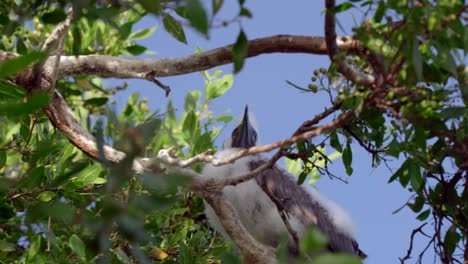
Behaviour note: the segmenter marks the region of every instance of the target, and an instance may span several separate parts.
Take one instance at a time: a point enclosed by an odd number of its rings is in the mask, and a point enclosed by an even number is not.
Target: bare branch
[[[331,60],[337,63],[339,72],[343,74],[346,78],[359,85],[367,86],[371,86],[375,84],[375,77],[369,74],[366,74],[357,70],[347,63],[345,59],[341,57],[338,46],[336,41],[335,22],[335,18],[333,13],[335,5],[335,0],[326,0],[325,32],[326,42],[328,49],[328,54]]]
[[[33,68],[33,75],[35,79],[34,83],[37,86],[42,88],[39,89],[44,90],[53,91],[55,87],[55,83],[57,79],[59,70],[60,58],[63,51],[64,39],[72,20],[73,16],[73,11],[71,7],[67,13],[68,13],[66,18],[63,22],[59,23],[57,27],[52,31],[51,35],[47,38],[42,47],[41,51],[46,53],[47,59],[53,51],[56,46],[57,48],[56,54],[53,59],[53,66],[47,69],[52,72],[49,76],[46,76],[51,79],[47,81],[50,84],[43,88],[41,85],[44,67],[47,61],[42,61],[36,64]]]
[[[154,72],[154,77],[163,77],[179,75],[206,70],[218,66],[228,64],[232,62],[232,50],[233,44],[201,53],[179,58],[169,59],[129,59],[100,55],[76,56],[63,56],[61,60],[61,68],[60,77],[88,74],[104,77],[125,78],[135,78],[146,79],[146,75],[151,72]],[[268,37],[256,39],[249,41],[248,48],[247,58],[270,53],[305,53],[323,55],[327,54],[327,49],[325,38],[314,36],[275,35]],[[357,51],[360,45],[359,42],[350,38],[344,38],[339,40],[337,45],[343,49]]]
[[[233,241],[238,245],[244,260],[244,263],[276,263],[275,253],[274,249],[264,245],[255,240],[245,228],[243,224],[240,222],[238,214],[231,204],[226,200],[222,192],[206,192],[203,196],[213,209],[218,217],[221,223]]]

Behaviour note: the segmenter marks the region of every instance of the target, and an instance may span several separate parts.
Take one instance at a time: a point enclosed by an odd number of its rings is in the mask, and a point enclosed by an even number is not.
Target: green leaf
[[[0,224],[4,224],[8,222],[11,218],[15,216],[15,211],[11,205],[4,199],[0,199]]]
[[[231,74],[227,74],[206,84],[206,97],[205,101],[209,102],[209,101],[222,95],[228,91],[232,86],[234,81],[233,75]]]
[[[201,0],[189,0],[187,1],[186,10],[187,18],[195,29],[206,36],[208,35],[208,17],[205,9],[200,1]]]
[[[68,245],[72,250],[74,252],[81,258],[84,259],[86,258],[85,246],[83,242],[79,237],[74,234],[70,236]]]
[[[337,264],[335,263],[344,264],[361,264],[362,260],[361,259],[357,257],[344,254],[328,253],[324,254],[322,254],[314,258],[314,264]]]
[[[160,9],[160,0],[138,0],[138,3],[147,11],[156,15],[159,15]]]
[[[26,175],[22,177],[19,183],[19,186],[25,188],[30,188],[39,187],[42,183],[42,182],[46,180],[45,172],[45,168],[44,166],[40,166],[35,168],[34,168]]]
[[[7,156],[5,151],[0,151],[0,169],[4,167],[6,163],[7,159]]]
[[[38,253],[40,249],[41,245],[41,235],[38,234],[33,236],[30,241],[30,244],[28,252],[28,258],[31,259],[35,257]]]
[[[157,27],[151,27],[153,28],[146,29],[142,29],[131,33],[128,38],[132,40],[139,40],[147,38],[153,34],[155,32],[156,28]]]
[[[457,245],[460,240],[461,237],[459,233],[458,235],[457,229],[455,225],[452,225],[447,231],[444,238],[444,244],[449,254],[452,254],[455,250]]]
[[[307,177],[309,173],[307,170],[303,170],[299,175],[298,177],[297,184],[300,185],[304,182]]]
[[[194,140],[196,135],[198,135],[200,130],[200,127],[198,118],[195,112],[193,111],[189,111],[183,122],[182,128],[184,136],[184,138],[187,142],[188,143],[192,143],[192,140]]]
[[[99,107],[105,105],[108,101],[109,98],[107,97],[94,97],[96,98],[92,98],[85,100],[84,104],[86,105],[84,106],[90,106]]]
[[[183,43],[187,44],[186,36],[183,28],[180,22],[178,21],[169,14],[165,13],[162,13],[164,27],[169,34],[179,41]]]
[[[234,66],[234,73],[235,73],[239,72],[242,68],[244,64],[244,61],[248,51],[248,41],[246,36],[243,30],[241,30],[233,47],[232,53]]]
[[[196,109],[199,103],[199,99],[201,95],[201,92],[197,90],[186,93],[184,107],[185,111],[197,110]]]
[[[9,242],[5,240],[0,240],[0,252],[12,252],[16,250],[14,244]]]
[[[217,119],[214,119],[218,122],[222,122],[227,123],[231,122],[234,118],[233,116],[222,115],[215,118]]]
[[[1,62],[0,65],[0,78],[6,78],[15,74],[27,68],[28,66],[45,58],[45,54],[41,52],[31,52],[31,53]]]
[[[343,152],[343,149],[339,141],[339,139],[336,130],[334,130],[334,131],[330,133],[330,145],[336,150],[341,153]]]
[[[212,0],[212,5],[213,15],[214,15],[219,11],[223,4],[223,0]]]
[[[428,209],[419,214],[416,218],[420,221],[425,221],[429,216],[431,212],[431,211],[432,210]]]
[[[335,14],[337,14],[348,10],[354,7],[354,5],[349,2],[344,2],[340,4],[335,6],[332,11]]]
[[[66,13],[65,13],[63,8],[61,9],[56,9],[50,12],[44,13],[41,17],[42,22],[48,24],[57,24],[61,22],[66,19]]]
[[[250,18],[252,18],[252,13],[247,9],[248,8],[242,7],[240,11],[239,16],[244,16]]]
[[[90,165],[82,171],[81,172],[73,181],[76,185],[77,188],[81,188],[88,185],[93,184],[99,176],[102,171],[102,166],[98,165]]]
[[[414,161],[409,164],[409,170],[410,180],[411,186],[415,192],[419,192],[422,188],[424,185],[424,178],[422,177],[420,168],[418,164]]]
[[[343,150],[342,157],[343,163],[345,167],[346,171],[347,174],[350,175],[353,173],[353,170],[351,166],[352,162],[352,151],[349,142],[348,142],[345,149]]]
[[[322,249],[326,246],[329,241],[328,237],[322,233],[319,229],[315,228],[309,228],[301,238],[300,241],[300,248],[301,252],[311,252],[318,251]]]
[[[143,46],[135,44],[127,47],[125,49],[128,53],[134,56],[137,56],[147,51],[147,48]]]
[[[395,137],[387,146],[386,149],[386,153],[389,155],[394,157],[398,159],[399,155],[401,151],[400,149],[400,145],[398,141],[397,141]]]
[[[48,202],[52,200],[52,199],[56,197],[57,193],[52,191],[43,191],[45,192],[41,192],[38,196],[38,199],[43,202]]]
[[[386,7],[385,1],[381,0],[380,0],[374,15],[374,21],[378,23],[381,21],[385,13]]]
[[[22,87],[11,85],[4,83],[0,83],[0,98],[5,99],[20,99],[26,96],[26,92]]]

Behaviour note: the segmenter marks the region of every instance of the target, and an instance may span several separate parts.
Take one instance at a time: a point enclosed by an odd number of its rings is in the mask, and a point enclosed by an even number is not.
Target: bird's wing
[[[313,225],[317,227],[330,238],[328,247],[330,251],[347,253],[358,256],[365,257],[365,254],[360,250],[356,241],[351,237],[338,230],[334,225],[332,220],[323,206],[318,200],[314,200],[309,192],[295,182],[294,178],[288,173],[277,166],[273,166],[272,168],[264,171],[255,178],[259,185],[277,206],[279,210],[283,210],[288,214],[294,215],[307,226]],[[267,161],[263,159],[254,159],[250,164],[252,170],[260,166]]]

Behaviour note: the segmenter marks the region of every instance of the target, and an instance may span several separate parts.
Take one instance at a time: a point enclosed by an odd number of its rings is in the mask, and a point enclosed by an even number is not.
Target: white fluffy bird
[[[289,234],[289,240],[288,247],[293,255],[297,254],[297,245],[279,213],[279,209],[289,216],[287,220],[297,236],[301,237],[309,226],[316,226],[329,237],[328,251],[346,253],[362,257],[366,256],[359,248],[355,240],[354,228],[350,217],[342,208],[319,194],[314,188],[298,185],[294,176],[275,165],[270,169],[266,170],[255,178],[234,186],[226,186],[223,191],[225,196],[232,204],[236,210],[242,223],[254,238],[266,245],[277,247],[282,236]],[[257,133],[249,118],[248,107],[246,107],[242,121],[233,131],[231,137],[225,144],[225,149],[215,155],[221,159],[227,157],[243,148],[249,148],[257,144]],[[215,167],[210,164],[206,165],[203,172],[203,176],[212,178],[225,177],[237,177],[253,170],[267,162],[268,158],[262,155],[252,155],[240,159],[231,164]],[[205,212],[211,226],[229,240],[229,237],[212,209],[207,203]]]

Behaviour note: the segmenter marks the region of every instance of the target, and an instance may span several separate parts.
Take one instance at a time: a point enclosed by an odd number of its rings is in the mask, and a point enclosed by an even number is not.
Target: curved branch
[[[102,55],[74,56],[62,56],[60,75],[63,77],[87,74],[96,75],[103,77],[126,78],[137,78],[144,79],[148,73],[152,72],[154,77],[163,77],[180,75],[205,70],[218,66],[232,63],[232,50],[233,44],[207,51],[199,54],[195,54],[184,57],[171,59],[131,59],[114,57]],[[323,55],[327,54],[327,47],[325,38],[316,36],[306,36],[276,35],[274,36],[260,38],[249,41],[248,46],[247,58],[270,53],[305,53]],[[338,46],[343,49],[357,51],[359,47],[359,42],[347,37],[343,37],[338,40]]]
[[[366,74],[357,70],[347,63],[345,59],[340,56],[339,47],[337,43],[337,38],[335,30],[335,17],[333,12],[335,5],[335,0],[326,0],[325,32],[326,44],[329,47],[328,52],[331,61],[337,63],[339,72],[345,76],[346,78],[359,85],[368,86],[374,85],[375,81],[375,77],[369,74]]]

